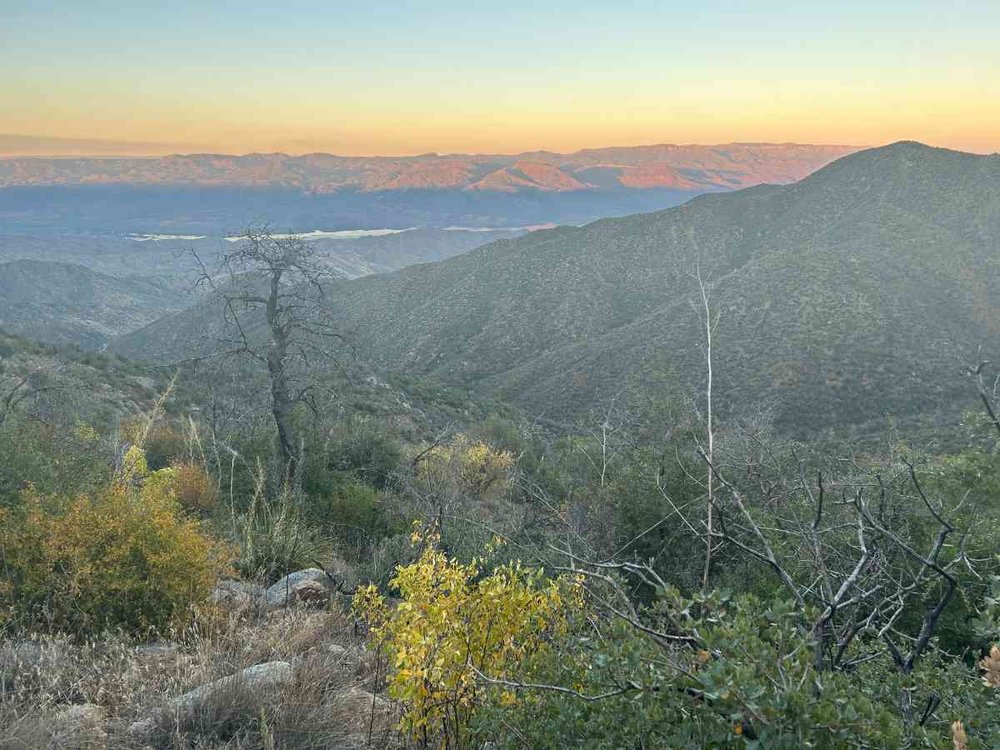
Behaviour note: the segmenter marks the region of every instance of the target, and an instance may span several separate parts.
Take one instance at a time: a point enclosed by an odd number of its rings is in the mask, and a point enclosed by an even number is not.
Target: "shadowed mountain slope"
[[[179,293],[165,285],[134,278],[120,279],[73,264],[21,259],[0,264],[0,326],[11,332],[46,342],[97,347],[109,337],[139,328],[168,312],[179,309],[187,303]]]
[[[703,373],[695,273],[710,281],[713,304],[722,317],[716,332],[717,392],[728,409],[766,408],[786,430],[816,429],[929,410],[968,392],[959,374],[981,346],[996,349],[1000,334],[1000,156],[977,156],[904,142],[847,156],[790,187],[762,186],[734,193],[703,196],[675,209],[535,233],[516,240],[501,241],[446,261],[337,285],[329,297],[363,354],[384,368],[467,385],[516,401],[534,412],[560,419],[580,413],[628,385],[652,389],[664,376],[695,392]],[[186,321],[183,314],[122,340],[121,351],[140,356],[155,356],[166,325],[176,340]]]

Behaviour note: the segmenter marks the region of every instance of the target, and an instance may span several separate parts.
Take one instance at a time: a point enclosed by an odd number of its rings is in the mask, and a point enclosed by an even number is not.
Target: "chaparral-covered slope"
[[[772,410],[778,425],[792,431],[861,423],[887,414],[904,415],[932,409],[969,392],[960,372],[980,348],[996,350],[1000,336],[1000,156],[978,156],[905,142],[849,155],[794,185],[757,187],[729,194],[704,196],[665,211],[534,233],[518,239],[496,242],[455,259],[336,285],[328,296],[363,355],[387,370],[440,378],[514,400],[538,414],[565,420],[628,386],[655,390],[665,377],[695,392],[703,378],[702,334],[696,306],[697,274],[709,281],[713,308],[721,316],[716,332],[716,389],[724,409],[761,408]],[[184,342],[184,325],[205,326],[195,310],[155,324],[119,342],[121,351],[137,356],[165,355],[164,341]]]

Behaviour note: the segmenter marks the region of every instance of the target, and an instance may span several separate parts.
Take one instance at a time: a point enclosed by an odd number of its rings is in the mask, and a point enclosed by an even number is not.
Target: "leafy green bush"
[[[651,746],[677,748],[763,748],[776,749],[866,747],[949,747],[953,721],[962,721],[968,734],[968,748],[993,747],[1000,734],[1000,721],[988,707],[993,696],[972,670],[953,660],[928,660],[911,675],[902,675],[886,660],[867,661],[848,671],[816,671],[810,634],[802,625],[794,605],[779,601],[765,602],[750,596],[732,599],[716,593],[687,599],[668,591],[656,608],[662,623],[671,623],[676,641],[658,642],[619,617],[605,622],[598,632],[594,613],[577,630],[523,665],[516,680],[527,686],[517,691],[514,702],[498,687],[489,706],[477,714],[476,731],[505,747],[585,747],[601,750],[636,746],[636,738],[648,738]],[[901,696],[908,696],[914,708],[908,713],[901,708]]]
[[[109,482],[111,478],[110,462],[106,460],[109,451],[106,444],[91,427],[81,423],[69,428],[34,420],[11,420],[0,426],[0,507],[12,507],[18,505],[23,489],[29,484],[42,494],[73,495],[83,493],[92,493]]]
[[[397,439],[375,424],[363,419],[353,419],[342,425],[338,425],[332,437],[323,439],[315,434],[310,444],[316,447],[307,452],[302,479],[303,490],[309,495],[321,495],[329,491],[331,483],[348,479],[356,480],[380,490],[386,489],[392,486],[402,458],[402,453]]]
[[[380,494],[370,486],[359,482],[342,482],[335,485],[328,494],[309,500],[309,517],[320,530],[328,534],[342,547],[358,556],[368,556],[375,545],[383,538],[398,530],[383,508]]]

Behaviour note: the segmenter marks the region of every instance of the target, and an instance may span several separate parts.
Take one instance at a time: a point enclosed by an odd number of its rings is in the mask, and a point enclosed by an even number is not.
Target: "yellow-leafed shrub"
[[[177,499],[176,471],[148,472],[141,449],[131,448],[126,455],[120,472],[113,484],[92,496],[82,495],[73,499],[43,497],[28,489],[20,507],[0,515],[0,568],[5,585],[0,590],[0,617],[18,625],[30,625],[77,633],[90,633],[110,628],[138,633],[184,625],[195,606],[206,601],[230,551],[204,534],[199,523],[185,516]]]
[[[392,582],[404,601],[391,609],[373,586],[359,590],[355,597],[355,610],[370,624],[372,637],[385,653],[389,664],[388,693],[406,707],[401,726],[426,744],[436,740],[443,745],[456,745],[480,700],[480,684],[485,675],[496,680],[508,677],[526,655],[544,650],[548,636],[566,629],[568,612],[579,603],[576,589],[567,581],[546,579],[540,572],[514,564],[502,567],[481,578],[481,560],[463,564],[449,558],[435,546],[436,537],[422,538],[419,532],[414,537],[426,545],[416,562],[399,568]]]
[[[457,493],[472,497],[481,497],[508,485],[510,480],[510,472],[514,464],[514,459],[510,452],[495,449],[484,443],[471,441],[467,436],[459,434],[450,443],[433,447],[423,456],[418,469],[418,480],[428,488],[439,490],[444,487],[449,487]]]

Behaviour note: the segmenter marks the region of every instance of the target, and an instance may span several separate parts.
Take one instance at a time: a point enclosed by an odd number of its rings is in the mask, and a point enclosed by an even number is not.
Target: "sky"
[[[330,152],[348,155],[481,152],[498,153],[657,143],[789,142],[876,145],[906,138],[976,152],[1000,151],[1000,0],[651,1],[535,0],[406,2],[273,0],[147,2],[143,0],[0,0],[0,153]]]

